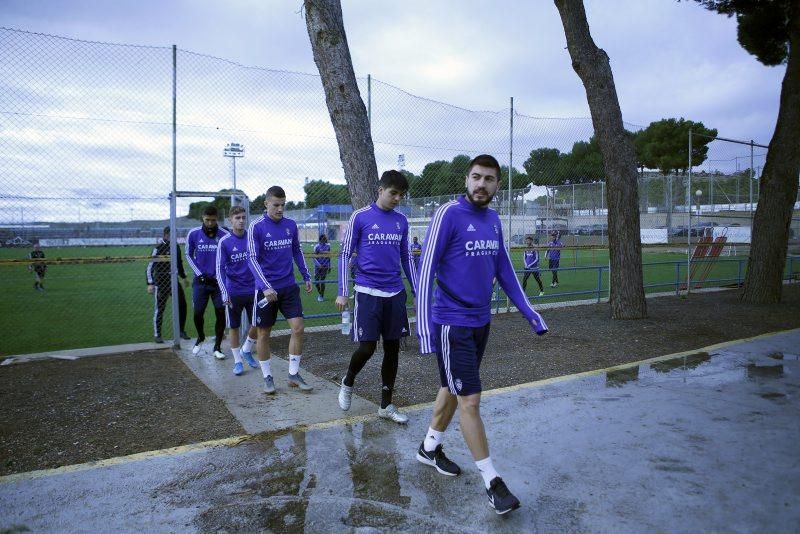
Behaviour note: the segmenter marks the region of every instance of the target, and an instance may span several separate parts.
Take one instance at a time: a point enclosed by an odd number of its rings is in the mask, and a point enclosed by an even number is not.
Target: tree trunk
[[[367,112],[357,86],[343,22],[340,0],[304,0],[305,19],[315,62],[319,71],[326,97],[326,103],[335,133],[353,208],[358,209],[374,201],[378,183],[378,175]]]
[[[779,112],[775,130],[770,142],[767,156],[760,182],[758,205],[754,217],[752,233],[752,243],[742,298],[745,303],[778,303],[781,298],[784,266],[786,261],[790,225],[798,189],[798,175],[800,171],[800,5],[795,1],[790,8],[790,16],[788,25],[790,46],[786,72],[782,84]]]
[[[607,54],[596,46],[591,36],[582,0],[555,0],[563,25],[573,68],[580,78],[585,88],[595,131],[601,150],[607,183],[608,228],[611,270],[611,283],[610,300],[612,317],[616,319],[639,319],[648,316],[643,283],[636,161],[633,143],[624,130],[621,112]]]

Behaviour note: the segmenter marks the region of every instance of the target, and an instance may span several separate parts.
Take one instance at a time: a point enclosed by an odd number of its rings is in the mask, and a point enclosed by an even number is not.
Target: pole
[[[177,87],[176,83],[177,69],[177,47],[173,44],[172,49],[173,66],[172,71],[172,170],[172,191],[170,195],[170,269],[173,342],[173,348],[180,349],[180,322],[178,298],[178,291],[182,291],[178,284],[178,264],[177,225],[176,221],[177,215],[177,173],[176,169],[177,159],[177,115],[176,111],[177,101]]]
[[[236,158],[232,156],[233,166],[233,188],[234,192],[235,192],[237,188],[236,173],[236,162],[235,164]]]
[[[751,231],[752,236],[753,218],[753,191],[754,169],[754,143],[752,139],[750,141],[750,152],[749,191],[749,203]]]
[[[506,236],[508,253],[510,258],[511,250],[512,218],[511,214],[512,210],[512,183],[513,161],[513,154],[514,104],[514,99],[512,95],[510,98],[510,121],[509,144],[509,158],[508,181],[508,231]],[[506,305],[507,309],[510,308],[510,303],[508,295],[506,295]]]
[[[691,206],[691,197],[692,159],[692,129],[689,130],[688,149],[688,184],[686,196],[687,206],[687,214],[688,218],[687,227],[687,296],[691,290]]]

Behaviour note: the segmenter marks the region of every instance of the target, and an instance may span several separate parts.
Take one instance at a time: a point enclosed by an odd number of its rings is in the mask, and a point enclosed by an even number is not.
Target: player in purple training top
[[[422,245],[418,242],[418,238],[415,235],[412,239],[412,242],[410,246],[410,250],[411,258],[417,271],[419,269],[419,265],[421,257]]]
[[[330,253],[331,247],[325,234],[320,234],[318,242],[314,248],[314,279],[318,295],[317,301],[323,303],[326,283],[324,283],[330,268]]]
[[[231,232],[221,238],[218,244],[216,260],[216,274],[225,307],[226,325],[229,329],[229,336],[232,353],[235,361],[233,373],[238,376],[244,372],[242,360],[243,357],[252,368],[259,368],[252,356],[252,347],[256,340],[257,330],[253,323],[255,281],[249,266],[249,257],[246,230],[246,212],[242,206],[233,206],[230,211]],[[243,311],[246,312],[250,326],[245,343],[240,347],[239,331]]]
[[[523,256],[524,262],[524,274],[522,286],[524,292],[529,278],[532,274],[540,289],[539,295],[540,297],[544,295],[543,288],[543,284],[540,275],[538,244],[538,237],[535,242],[533,236],[526,236],[526,249]]]
[[[224,359],[225,355],[221,350],[221,344],[224,336],[225,324],[225,312],[216,278],[216,253],[219,240],[229,232],[218,227],[218,212],[216,206],[210,205],[203,210],[202,219],[203,225],[189,231],[186,238],[186,259],[195,276],[193,280],[193,297],[194,321],[198,335],[195,345],[192,350],[193,354],[198,354],[201,350],[205,339],[204,326],[204,314],[210,298],[215,311],[215,331],[214,356],[218,359]]]
[[[251,269],[255,278],[256,290],[256,325],[258,329],[257,353],[265,383],[264,391],[268,394],[275,394],[274,380],[271,372],[269,338],[279,310],[286,319],[291,329],[289,345],[289,366],[288,383],[290,387],[298,387],[305,392],[314,389],[305,382],[299,372],[303,346],[304,330],[303,311],[299,288],[295,280],[293,260],[301,273],[307,294],[312,291],[312,285],[299,240],[297,225],[294,221],[283,216],[286,199],[285,191],[280,186],[272,186],[266,191],[265,214],[251,223],[248,232],[248,249]],[[261,306],[262,300],[267,305]]]
[[[383,173],[380,179],[377,201],[352,213],[342,244],[339,261],[337,307],[341,311],[347,307],[349,294],[348,267],[352,255],[356,253],[355,297],[354,302],[352,336],[359,345],[353,354],[346,374],[340,387],[339,404],[344,411],[350,408],[355,377],[375,352],[378,340],[383,338],[384,353],[381,370],[382,385],[381,404],[377,415],[398,423],[406,423],[409,417],[399,412],[391,400],[398,367],[400,338],[410,335],[406,306],[407,297],[400,271],[401,263],[413,291],[416,276],[414,264],[409,258],[408,237],[408,222],[405,215],[395,210],[408,188],[407,178],[395,169]]]
[[[551,287],[556,287],[559,285],[558,272],[560,261],[561,251],[560,249],[564,246],[560,239],[559,233],[556,230],[551,233],[552,240],[547,245],[548,249],[546,254],[549,261],[549,268],[552,274],[552,278]]]
[[[495,278],[538,335],[547,333],[547,327],[542,318],[530,305],[520,285],[503,241],[502,225],[497,212],[488,207],[500,184],[500,165],[494,157],[482,154],[470,162],[466,179],[466,195],[441,206],[434,215],[426,235],[417,290],[417,330],[420,341],[420,353],[437,353],[441,386],[436,397],[431,425],[415,456],[420,462],[434,467],[444,475],[457,476],[461,469],[444,455],[441,438],[458,407],[460,411],[460,426],[465,440],[482,476],[490,502],[499,515],[519,507],[519,501],[508,489],[493,467],[483,423],[480,416],[481,384],[479,370],[488,339],[491,314],[491,295]],[[435,278],[437,285],[434,299],[431,290]]]

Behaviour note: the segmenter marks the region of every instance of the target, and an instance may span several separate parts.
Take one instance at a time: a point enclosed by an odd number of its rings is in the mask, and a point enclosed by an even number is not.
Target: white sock
[[[252,352],[252,349],[256,342],[256,339],[251,338],[247,336],[246,340],[242,346],[241,349],[245,352]]]
[[[289,374],[294,375],[299,372],[300,365],[301,355],[293,355],[289,354]]]
[[[494,478],[499,476],[495,470],[492,463],[491,457],[490,456],[482,460],[475,462],[480,472],[487,490],[490,488],[490,483]]]
[[[264,361],[259,361],[260,366],[264,377],[271,376],[271,373],[270,360],[266,360]]]
[[[231,349],[234,357],[235,363],[242,363],[241,353],[241,349],[237,347]]]
[[[424,450],[430,452],[434,451],[437,446],[441,443],[443,434],[445,432],[436,431],[430,426],[424,439],[423,446]]]

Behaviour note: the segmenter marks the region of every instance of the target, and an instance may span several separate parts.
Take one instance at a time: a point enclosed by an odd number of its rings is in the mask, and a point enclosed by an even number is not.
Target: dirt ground
[[[0,367],[0,475],[60,466],[244,434],[243,429],[214,395],[168,350],[94,357],[71,361],[56,360]],[[489,389],[590,370],[702,347],[721,342],[800,327],[800,284],[785,285],[782,304],[774,306],[742,305],[736,291],[696,294],[687,299],[669,296],[648,300],[649,319],[638,321],[611,321],[607,303],[542,311],[551,332],[543,337],[534,336],[518,313],[494,318],[489,345],[482,366],[483,388]],[[439,384],[435,357],[418,355],[416,337],[405,340],[396,386],[395,403],[402,406],[432,401]],[[337,331],[307,334],[303,367],[317,376],[338,383],[347,366],[354,345]],[[356,381],[356,393],[373,401],[380,402],[380,352],[366,366]],[[288,337],[273,340],[274,354],[285,357]]]

